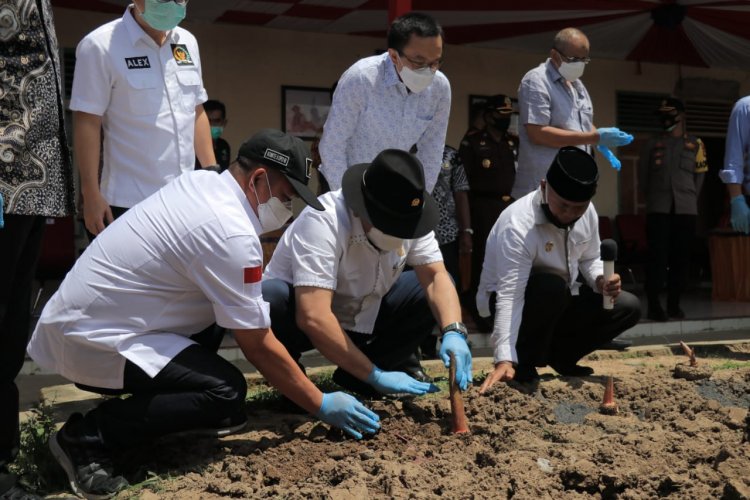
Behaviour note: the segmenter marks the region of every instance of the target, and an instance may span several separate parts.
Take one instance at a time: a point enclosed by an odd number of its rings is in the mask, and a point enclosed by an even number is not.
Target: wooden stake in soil
[[[470,432],[468,426],[465,414],[463,400],[460,391],[456,382],[456,362],[454,354],[449,352],[450,360],[449,377],[450,389],[451,417],[452,433],[466,433]]]
[[[607,379],[603,400],[599,408],[601,413],[607,415],[614,415],[618,414],[618,407],[614,400],[614,386],[613,377],[609,376]]]
[[[689,359],[689,364],[693,367],[697,366],[697,363],[694,349],[690,348],[687,344],[682,341],[680,341],[680,345],[682,348],[684,352]]]

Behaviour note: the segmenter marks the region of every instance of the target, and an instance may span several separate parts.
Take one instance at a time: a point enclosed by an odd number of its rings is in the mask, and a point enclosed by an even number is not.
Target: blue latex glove
[[[4,203],[3,198],[1,193],[0,196],[0,228],[4,228],[4,220],[3,216],[4,210]]]
[[[373,369],[365,381],[382,394],[409,393],[409,394],[422,395],[426,393],[438,392],[439,388],[433,384],[419,381],[415,379],[403,372],[393,371],[383,371],[373,365]]]
[[[380,427],[378,415],[367,408],[352,396],[343,392],[335,392],[333,393],[324,393],[321,406],[316,416],[325,423],[341,429],[355,438],[362,439],[362,432],[373,434],[377,432]]]
[[[739,195],[731,198],[731,224],[734,230],[746,234],[750,234],[750,209],[743,195]]]
[[[618,159],[607,146],[600,145],[595,146],[599,150],[608,161],[615,170],[620,171],[621,167],[621,163]]]
[[[615,127],[606,127],[597,129],[599,136],[599,144],[610,148],[628,145],[633,141],[633,136]]]
[[[453,352],[456,360],[456,380],[460,389],[463,391],[467,389],[472,381],[472,358],[470,350],[463,336],[458,332],[446,332],[443,336],[439,353],[440,358],[442,359],[446,367],[450,367],[450,359],[449,352]]]

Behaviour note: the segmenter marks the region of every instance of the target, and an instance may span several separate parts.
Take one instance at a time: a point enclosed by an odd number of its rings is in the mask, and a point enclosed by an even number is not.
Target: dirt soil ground
[[[750,366],[750,345],[744,344],[732,356],[698,360],[715,368],[710,379],[691,381],[673,378],[673,368],[685,357],[669,355],[587,361],[597,372],[593,377],[564,378],[545,368],[539,385],[499,384],[483,397],[474,386],[464,397],[471,434],[450,434],[450,407],[446,390],[438,397],[372,401],[368,403],[382,417],[382,430],[375,436],[357,442],[304,415],[249,410],[250,426],[245,433],[218,440],[165,440],[149,452],[140,473],[169,474],[172,479],[147,481],[142,490],[125,492],[121,497],[178,499],[245,498],[476,498],[557,499],[580,498],[750,498]],[[604,389],[605,374],[614,376],[619,415],[606,417],[598,412]]]

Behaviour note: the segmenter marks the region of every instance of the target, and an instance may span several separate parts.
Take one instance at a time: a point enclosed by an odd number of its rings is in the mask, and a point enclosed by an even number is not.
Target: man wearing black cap
[[[42,368],[60,373],[88,391],[110,394],[132,394],[127,399],[109,398],[84,416],[76,412],[50,440],[51,451],[67,473],[73,490],[80,495],[111,495],[128,485],[125,479],[112,473],[111,456],[128,447],[146,444],[165,434],[196,431],[217,437],[240,430],[245,424],[246,383],[242,372],[216,353],[218,342],[205,333],[191,338],[213,323],[232,330],[245,356],[274,386],[305,410],[357,437],[378,430],[378,417],[350,396],[340,393],[322,394],[301,371],[271,332],[268,305],[261,296],[262,250],[258,235],[276,229],[289,218],[291,197],[299,196],[316,211],[324,209],[307,187],[311,159],[302,140],[268,128],[242,144],[237,158],[223,174],[203,170],[184,174],[124,214],[94,240],[45,307],[27,351]]]
[[[489,375],[481,389],[482,393],[499,380],[531,381],[538,378],[536,367],[549,365],[563,376],[584,376],[593,373],[591,368],[577,365],[578,360],[637,323],[640,317],[640,307],[637,297],[621,289],[620,277],[615,273],[608,281],[603,278],[597,213],[590,201],[596,191],[598,176],[597,163],[584,151],[573,146],[560,149],[539,188],[518,200],[502,213],[488,239],[484,268],[477,297],[477,309],[489,316],[491,295],[495,295],[495,318],[493,334],[495,370]],[[613,309],[602,309],[602,292],[616,300]],[[576,281],[580,271],[585,283]]]
[[[381,152],[371,163],[352,165],[343,176],[342,188],[319,197],[326,211],[304,210],[283,235],[264,274],[263,295],[270,305],[275,334],[296,360],[302,352],[315,348],[339,367],[334,373],[333,380],[345,388],[366,396],[395,393],[424,394],[438,389],[434,385],[418,381],[398,369],[438,322],[442,339],[440,355],[447,367],[450,353],[455,354],[458,382],[463,391],[471,383],[471,360],[456,290],[446,269],[433,232],[440,216],[434,200],[425,190],[424,175],[420,161],[405,151],[392,149]],[[402,272],[408,264],[413,270]]]
[[[478,285],[484,258],[486,241],[491,229],[502,211],[512,202],[511,192],[515,179],[518,148],[518,137],[508,132],[513,106],[510,97],[503,95],[494,95],[488,99],[484,112],[485,129],[466,136],[461,144],[460,153],[470,186],[469,199],[472,227],[461,230],[473,236],[471,296],[475,295]]]
[[[649,140],[642,149],[639,162],[639,186],[646,197],[647,225],[647,236],[649,252],[646,288],[648,300],[648,318],[657,321],[665,321],[670,317],[682,319],[686,316],[680,307],[680,296],[686,285],[689,272],[691,250],[696,229],[698,201],[705,173],[708,169],[704,144],[700,139],[686,133],[684,106],[680,99],[668,98],[663,100],[656,111],[664,132]],[[659,296],[667,281],[667,311],[662,308]]]

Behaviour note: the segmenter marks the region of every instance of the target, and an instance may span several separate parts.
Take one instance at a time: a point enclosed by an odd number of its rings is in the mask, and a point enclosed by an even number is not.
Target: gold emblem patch
[[[418,198],[414,198],[411,203],[411,206],[414,207],[420,206],[421,200]]]
[[[549,253],[550,252],[553,250],[554,246],[554,244],[550,241],[548,241],[545,245],[545,251]]]
[[[487,158],[486,158],[482,160],[482,167],[486,169],[490,168],[491,166],[491,160]]]

